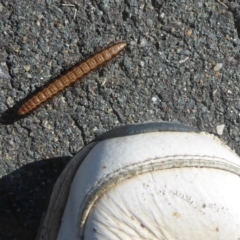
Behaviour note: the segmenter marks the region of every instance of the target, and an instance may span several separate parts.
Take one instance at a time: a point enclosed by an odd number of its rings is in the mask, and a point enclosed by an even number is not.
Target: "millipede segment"
[[[73,83],[80,79],[94,70],[112,59],[122,51],[126,47],[126,43],[120,42],[110,47],[105,49],[98,53],[94,55],[71,70],[68,73],[57,79],[37,93],[19,107],[17,114],[21,116],[29,113],[49,99]]]

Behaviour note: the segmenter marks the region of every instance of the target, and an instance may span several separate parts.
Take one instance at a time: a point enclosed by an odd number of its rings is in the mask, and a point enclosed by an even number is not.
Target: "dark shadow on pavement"
[[[70,161],[71,157],[67,156],[66,157],[62,157],[38,161],[28,164],[5,176],[0,179],[0,240],[31,240],[36,238],[38,229],[43,212],[47,209],[53,187],[58,177],[69,161]]]

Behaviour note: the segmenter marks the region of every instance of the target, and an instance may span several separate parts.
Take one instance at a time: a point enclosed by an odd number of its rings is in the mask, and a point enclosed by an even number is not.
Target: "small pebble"
[[[223,133],[223,132],[225,125],[223,124],[219,125],[217,125],[216,130],[218,135],[222,135]]]
[[[24,68],[24,69],[27,73],[31,68],[31,66],[29,65],[25,65]]]
[[[140,61],[140,66],[143,67],[144,67],[145,64],[144,61]]]
[[[185,31],[185,36],[190,37],[192,34],[192,29],[189,29]]]
[[[222,68],[223,64],[221,63],[217,63],[214,68],[214,71],[218,71]]]
[[[147,40],[144,38],[143,37],[140,41],[140,46],[143,47],[147,45]]]
[[[189,58],[190,57],[186,57],[185,59],[179,61],[180,65],[181,64],[188,60]]]
[[[4,7],[0,2],[0,11],[1,13]]]
[[[152,100],[155,104],[157,101],[157,97],[152,97]]]

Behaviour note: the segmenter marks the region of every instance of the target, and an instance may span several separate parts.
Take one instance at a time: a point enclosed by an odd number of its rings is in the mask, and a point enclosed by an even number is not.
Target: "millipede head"
[[[112,56],[115,56],[125,48],[127,44],[123,42],[119,42],[121,43],[118,43],[109,48],[109,52],[110,52]]]

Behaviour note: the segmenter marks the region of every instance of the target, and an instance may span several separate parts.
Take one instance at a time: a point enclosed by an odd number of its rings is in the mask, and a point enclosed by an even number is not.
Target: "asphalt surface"
[[[24,98],[64,72],[75,64],[105,47],[122,40],[128,44],[126,50],[113,61],[67,89],[26,117],[12,123],[0,125],[0,239],[22,240],[35,238],[42,214],[46,209],[54,183],[69,159],[81,148],[100,134],[121,125],[157,120],[183,123],[214,134],[240,154],[240,90],[239,86],[240,72],[240,1],[222,1],[225,6],[216,0],[184,0],[166,1],[156,0],[150,1],[136,0],[70,1],[38,0],[34,1],[0,0],[0,114],[15,106]]]

